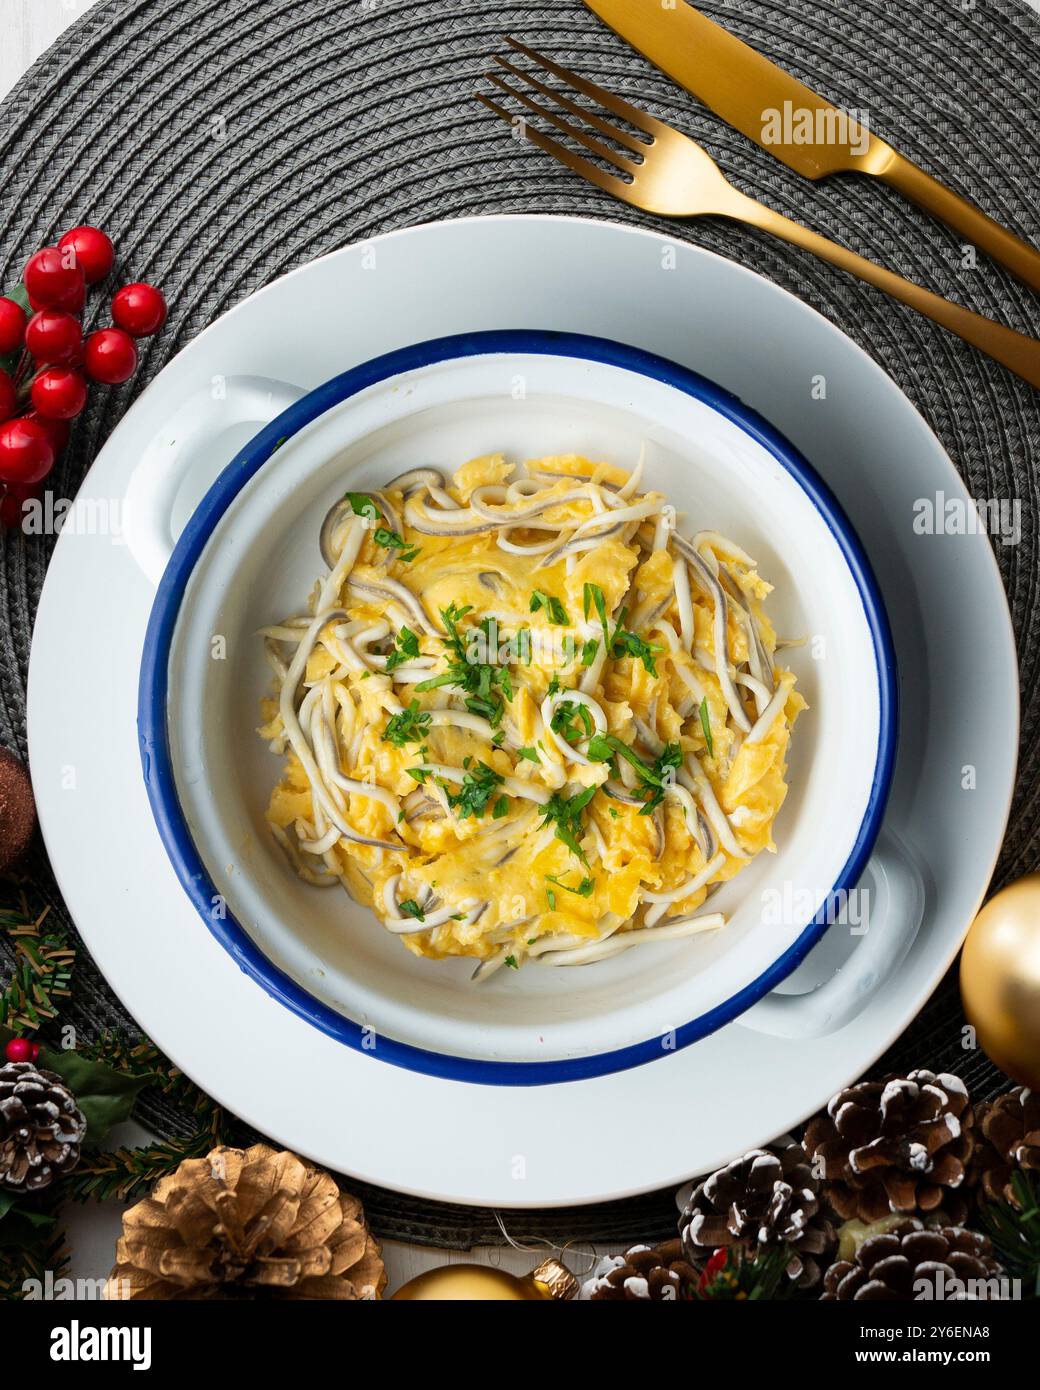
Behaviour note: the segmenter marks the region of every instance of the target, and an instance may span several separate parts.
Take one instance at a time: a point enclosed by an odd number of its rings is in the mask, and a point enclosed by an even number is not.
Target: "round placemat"
[[[1001,268],[967,253],[956,236],[874,181],[845,177],[812,185],[729,129],[624,44],[576,0],[357,0],[111,0],[91,8],[34,66],[0,107],[0,285],[12,284],[30,252],[81,220],[106,226],[135,277],[161,283],[172,305],[168,328],[143,346],[141,369],[131,385],[95,395],[49,485],[68,498],[131,400],[174,353],[219,314],[273,278],[335,247],[420,221],[499,212],[558,212],[661,225],[582,183],[507,132],[471,98],[502,33],[509,32],[693,134],[746,192],[869,257],[980,312],[1040,337],[1040,301]],[[703,4],[704,10],[840,106],[868,111],[876,131],[1028,241],[1040,243],[1039,17],[1020,0],[920,0],[912,6],[871,0],[733,0]],[[1040,450],[1040,397],[1023,383],[916,315],[811,258],[728,222],[672,223],[668,232],[752,267],[807,301],[865,347],[919,407],[952,456],[974,497],[1021,502],[1022,540],[996,547],[1019,641],[1024,699],[1021,773],[998,883],[1035,867],[1040,839],[1040,659],[1035,466]],[[0,742],[25,757],[25,677],[33,619],[53,541],[9,532],[0,542]],[[606,1206],[507,1215],[512,1237],[617,1240],[669,1235],[675,1227],[671,1193]],[[1006,1084],[980,1053],[963,1052],[955,984],[949,979],[880,1066],[957,1070],[980,1097]],[[493,1213],[428,1203],[362,1187],[372,1226],[383,1236],[461,1247],[503,1238]],[[83,1038],[134,1024],[84,959],[67,1013]],[[30,898],[68,920],[41,850],[26,865]],[[184,1132],[186,1118],[146,1093],[139,1117],[161,1135]]]

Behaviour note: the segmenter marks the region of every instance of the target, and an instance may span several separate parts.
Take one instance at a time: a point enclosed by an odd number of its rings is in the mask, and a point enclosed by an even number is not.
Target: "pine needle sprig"
[[[987,1202],[982,1213],[982,1223],[999,1257],[1011,1276],[1022,1280],[1024,1297],[1040,1299],[1040,1180],[1021,1170],[1010,1179],[1014,1201]]]
[[[203,1157],[215,1144],[213,1128],[207,1127],[184,1139],[177,1139],[137,1148],[122,1148],[112,1151],[96,1151],[85,1154],[63,1186],[63,1194],[70,1199],[79,1202],[119,1199],[129,1201],[145,1196],[157,1180],[175,1171],[184,1160]]]
[[[219,1109],[218,1104],[203,1092],[154,1045],[143,1039],[131,1040],[120,1033],[114,1032],[82,1048],[83,1055],[135,1076],[150,1076],[152,1085],[172,1104],[195,1116],[208,1116]]]
[[[60,926],[48,927],[46,921],[49,911],[48,907],[33,921],[23,905],[23,910],[0,909],[0,926],[15,951],[16,959],[12,975],[0,995],[0,1023],[22,1033],[32,1032],[59,1015],[60,1001],[71,996],[72,973],[76,954],[65,931]]]

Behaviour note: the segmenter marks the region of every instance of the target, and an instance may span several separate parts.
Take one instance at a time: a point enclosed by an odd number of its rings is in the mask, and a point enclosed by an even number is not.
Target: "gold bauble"
[[[1031,874],[998,893],[979,913],[968,934],[962,954],[960,972],[961,995],[966,1016],[975,1029],[978,1042],[991,1060],[1013,1079],[1032,1089],[1040,1088],[1040,873]]]
[[[456,1264],[427,1271],[408,1282],[392,1296],[395,1301],[538,1301],[570,1299],[579,1289],[578,1281],[559,1261],[549,1258],[528,1275],[516,1276],[505,1271],[472,1264]]]

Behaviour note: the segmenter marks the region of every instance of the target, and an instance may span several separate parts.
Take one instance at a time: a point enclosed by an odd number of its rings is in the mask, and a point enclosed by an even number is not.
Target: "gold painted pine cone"
[[[991,1102],[984,1102],[976,1108],[976,1147],[973,1166],[973,1176],[978,1184],[980,1200],[1005,1201],[1018,1206],[1012,1187],[1012,1178],[1017,1171],[1040,1173],[1040,1093],[1019,1087]]]
[[[823,1175],[826,1197],[843,1220],[858,1219],[869,1224],[892,1214],[926,1214],[941,1208],[953,1224],[964,1220],[966,1205],[959,1194],[974,1147],[973,1114],[964,1085],[956,1076],[914,1070],[908,1077],[856,1084],[835,1095],[824,1112],[809,1122],[803,1143],[815,1171]]]
[[[948,1301],[986,1301],[1003,1298],[1006,1272],[995,1258],[989,1238],[977,1232],[950,1226],[925,1228],[918,1219],[909,1219],[863,1240],[852,1260],[838,1260],[826,1271],[821,1301],[913,1301],[924,1296],[917,1282],[926,1281],[930,1298]]]
[[[387,1282],[380,1249],[366,1225],[360,1201],[340,1191],[332,1177],[291,1154],[259,1144],[247,1150],[219,1147],[203,1159],[187,1160],[155,1186],[152,1196],[126,1211],[107,1290],[107,1298],[176,1300],[277,1298],[358,1300],[379,1298]]]
[[[9,1062],[0,1066],[0,1187],[15,1193],[42,1191],[56,1179],[70,1172],[78,1161],[87,1125],[73,1095],[56,1073],[38,1068],[33,1062]]]

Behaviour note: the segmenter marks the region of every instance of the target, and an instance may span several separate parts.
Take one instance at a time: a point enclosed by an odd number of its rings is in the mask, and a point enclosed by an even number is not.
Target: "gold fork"
[[[497,54],[495,61],[517,79],[624,149],[608,146],[587,129],[564,118],[493,72],[486,73],[488,80],[620,173],[611,174],[524,120],[521,131],[526,138],[585,179],[626,202],[651,213],[679,217],[714,215],[741,221],[799,247],[878,288],[927,317],[995,359],[1035,387],[1040,387],[1040,342],[934,294],[750,198],[731,185],[711,157],[691,138],[509,37],[505,42],[537,65],[647,136],[642,140]],[[515,128],[516,116],[485,94],[475,94],[484,105]]]

